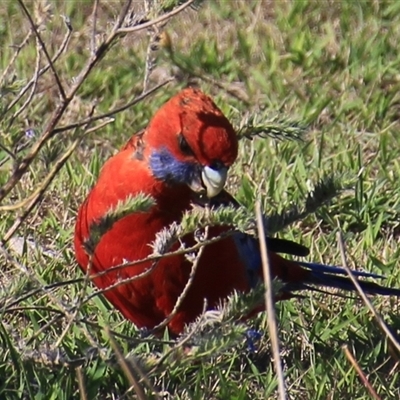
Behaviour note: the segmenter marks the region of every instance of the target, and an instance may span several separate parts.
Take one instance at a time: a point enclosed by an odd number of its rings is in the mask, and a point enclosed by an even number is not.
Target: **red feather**
[[[238,143],[234,129],[211,99],[198,90],[187,88],[171,99],[157,112],[146,130],[132,137],[122,150],[106,162],[95,185],[80,208],[77,219],[74,242],[77,261],[84,272],[90,264],[85,247],[91,225],[96,223],[119,202],[141,193],[151,195],[156,203],[148,212],[134,213],[119,220],[103,235],[95,248],[91,264],[91,274],[98,273],[125,262],[138,260],[150,255],[152,250],[149,244],[153,242],[157,233],[174,222],[179,222],[184,212],[191,209],[194,196],[188,185],[181,181],[174,181],[173,177],[164,180],[155,178],[150,161],[154,152],[166,150],[177,162],[202,167],[216,164],[228,167],[236,160]],[[151,273],[144,277],[104,292],[107,299],[128,319],[132,321],[139,327],[151,328],[163,321],[171,312],[188,280],[192,265],[183,255],[161,259]],[[178,334],[183,330],[185,324],[192,321],[201,313],[205,298],[210,309],[234,290],[249,291],[248,267],[233,238],[229,237],[205,248],[192,285],[178,312],[168,325],[172,332]],[[302,267],[270,251],[272,275],[286,282],[296,284],[307,283],[341,287],[346,279]],[[148,262],[119,269],[93,279],[97,287],[105,289],[123,279],[136,276],[150,268],[152,263]],[[179,146],[178,136],[183,134],[189,151],[183,152]],[[211,238],[223,232],[226,228],[212,227],[209,233]],[[223,203],[235,202],[231,196],[222,191],[220,198]],[[182,239],[188,247],[194,244],[193,237],[189,235]],[[283,293],[282,298],[289,297],[288,293]],[[294,249],[302,247],[292,243]],[[286,241],[285,245],[291,247],[291,242]]]

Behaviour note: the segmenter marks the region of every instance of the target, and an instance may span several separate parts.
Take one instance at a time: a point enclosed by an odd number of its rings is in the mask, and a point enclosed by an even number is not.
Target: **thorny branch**
[[[4,82],[6,77],[7,77],[10,70],[10,69],[15,62],[22,49],[23,49],[28,42],[30,38],[32,35],[32,30],[29,30],[27,34],[23,40],[22,40],[21,44],[11,46],[16,49],[8,64],[5,68],[1,76],[0,77],[0,85]]]
[[[64,126],[59,127],[54,129],[53,133],[55,134],[63,132],[86,125],[89,122],[94,122],[98,120],[111,117],[135,105],[141,101],[148,97],[169,83],[172,82],[173,78],[169,78],[140,95],[135,97],[130,101],[122,106],[117,107],[106,113],[88,118],[82,120],[75,123]]]
[[[51,64],[47,64],[47,65],[40,69],[39,73],[38,73],[36,78],[35,74],[28,83],[21,89],[19,93],[16,97],[7,107],[1,115],[1,119],[18,103],[25,94],[35,83],[36,79],[38,79],[49,70]],[[68,29],[62,42],[58,50],[51,60],[53,64],[57,61],[67,48],[70,39],[72,34],[72,27],[66,22],[67,29]],[[13,117],[15,118],[15,114]]]
[[[35,22],[34,22],[30,13],[25,6],[24,2],[21,0],[17,0],[23,11],[30,22],[31,28],[34,32],[37,40],[39,42],[42,49],[47,59],[50,68],[53,74],[60,92],[61,97],[65,100],[65,92],[63,87],[59,76],[57,72],[50,56],[47,50],[47,48],[36,26]]]
[[[195,0],[189,0],[180,6],[156,19],[144,23],[139,21],[136,26],[130,27],[124,27],[123,25],[132,2],[128,0],[122,8],[119,16],[113,28],[107,37],[102,41],[91,55],[80,73],[69,90],[65,93],[54,67],[54,57],[52,60],[43,46],[41,47],[45,53],[48,60],[47,68],[51,68],[57,81],[62,98],[59,104],[49,119],[41,135],[30,151],[15,167],[14,171],[8,180],[0,190],[0,202],[5,198],[20,180],[45,144],[55,135],[55,130],[64,113],[81,86],[93,69],[107,53],[116,40],[124,36],[128,33],[137,32],[168,20],[192,4]],[[32,26],[34,26],[34,23],[22,0],[18,0],[21,6],[27,14]],[[34,29],[35,36],[41,44],[43,42],[37,30]],[[33,77],[31,86],[36,81]],[[9,108],[16,104],[14,102]],[[39,71],[39,77],[42,71]]]
[[[159,17],[151,21],[141,24],[138,26],[122,28],[118,29],[119,34],[136,32],[140,30],[147,29],[153,26],[164,22],[169,20],[169,19],[183,11],[183,10],[187,8],[195,2],[195,0],[188,0],[188,1],[184,3],[180,6],[170,12]]]
[[[189,277],[187,282],[184,288],[176,301],[173,309],[167,317],[160,323],[154,327],[151,331],[154,333],[158,332],[165,328],[169,323],[177,314],[185,299],[193,283],[195,275],[199,265],[202,256],[205,249],[204,245],[200,247],[198,252],[195,256],[192,261],[191,259],[192,265]],[[209,230],[208,225],[205,229],[204,240],[208,240]],[[203,243],[203,239],[202,241],[198,243]]]
[[[16,119],[18,116],[22,114],[22,113],[31,102],[35,93],[39,79],[41,55],[39,47],[39,42],[37,38],[37,45],[35,70],[33,76],[33,84],[27,99],[26,100],[22,106],[14,113],[10,123],[12,124],[12,121]]]
[[[76,148],[80,140],[76,139],[69,147],[63,155],[56,163],[52,168],[50,172],[39,187],[33,192],[31,196],[24,200],[20,206],[18,203],[16,208],[18,208],[26,205],[26,208],[20,216],[16,218],[15,222],[3,237],[1,242],[6,243],[17,230],[40,200],[48,187],[55,177],[59,171],[68,159]],[[10,205],[7,209],[13,209],[14,207]]]
[[[17,0],[29,23],[31,29],[16,49],[1,77],[1,83],[5,80],[17,57],[33,36],[36,42],[36,59],[31,77],[23,87],[14,90],[16,96],[0,110],[0,117],[9,129],[24,115],[34,99],[41,78],[49,71],[58,88],[59,99],[56,108],[49,116],[41,132],[35,127],[35,131],[40,133],[34,143],[23,148],[28,150],[25,154],[19,149],[11,152],[4,143],[0,145],[7,156],[2,160],[2,164],[11,159],[13,163],[13,169],[8,179],[0,189],[0,202],[6,198],[29,170],[46,144],[57,134],[81,128],[79,133],[73,133],[73,139],[53,165],[44,180],[24,199],[17,203],[3,204],[1,211],[15,211],[22,208],[21,214],[17,217],[0,242],[0,252],[7,265],[13,265],[37,288],[28,291],[17,299],[13,298],[2,299],[2,312],[17,312],[23,308],[17,305],[32,296],[46,296],[49,300],[50,306],[31,306],[35,309],[54,313],[53,317],[38,329],[26,345],[30,344],[58,320],[76,321],[88,340],[97,350],[102,358],[107,359],[103,350],[99,349],[96,341],[86,327],[86,321],[76,315],[80,308],[76,304],[71,307],[65,305],[54,292],[54,288],[62,285],[46,286],[41,277],[22,264],[6,249],[5,244],[15,233],[38,204],[54,178],[78,145],[83,136],[113,121],[109,117],[125,110],[146,98],[173,80],[171,78],[154,87],[145,87],[142,94],[133,98],[130,102],[101,115],[93,116],[93,108],[87,117],[76,123],[60,126],[60,122],[66,111],[89,75],[117,41],[127,35],[165,23],[192,4],[195,0],[191,0],[152,20],[142,18],[131,21],[129,17],[132,0],[127,0],[122,7],[116,21],[106,37],[97,44],[97,18],[98,0],[94,4],[92,18],[93,23],[90,47],[91,52],[78,76],[72,80],[72,85],[66,85],[57,63],[62,55],[66,53],[72,34],[72,26],[67,16],[63,18],[67,29],[62,41],[52,55],[43,37],[37,23],[23,0]],[[60,345],[71,324],[67,324],[56,345]],[[70,366],[81,365],[88,360],[71,360]],[[101,120],[97,126],[92,126],[94,122]],[[24,354],[28,355],[29,350],[25,347]]]

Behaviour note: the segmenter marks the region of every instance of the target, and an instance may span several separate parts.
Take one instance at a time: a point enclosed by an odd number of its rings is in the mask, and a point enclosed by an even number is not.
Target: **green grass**
[[[87,135],[81,130],[61,132],[47,142],[26,173],[1,204],[12,206],[24,200],[35,190],[76,137],[82,136],[81,142],[13,236],[33,240],[36,248],[25,243],[22,254],[15,254],[9,241],[5,246],[10,257],[1,252],[0,298],[2,315],[0,326],[0,398],[64,399],[81,398],[135,398],[135,393],[111,346],[105,327],[110,326],[121,350],[128,359],[135,358],[160,397],[175,399],[277,399],[277,385],[267,333],[256,343],[256,351],[250,351],[241,333],[248,327],[267,332],[265,314],[243,324],[217,326],[203,339],[172,351],[176,342],[144,337],[100,296],[93,297],[74,314],[73,306],[82,293],[83,282],[65,284],[45,289],[47,285],[82,277],[73,255],[72,237],[76,211],[107,158],[146,123],[160,105],[189,81],[195,80],[237,125],[247,113],[259,115],[259,122],[276,117],[310,126],[302,141],[264,139],[242,140],[237,163],[232,168],[229,188],[251,213],[259,197],[267,213],[278,212],[303,202],[311,184],[333,173],[347,188],[342,194],[304,219],[285,228],[279,235],[311,247],[310,260],[340,265],[341,260],[336,237],[338,231],[343,231],[350,266],[388,275],[385,284],[400,287],[399,248],[400,181],[400,72],[400,6],[397,2],[265,1],[205,2],[198,10],[188,9],[173,18],[166,27],[173,41],[173,60],[181,66],[180,81],[172,83],[127,110],[114,116],[115,121]],[[277,304],[280,342],[288,399],[371,399],[341,347],[347,345],[381,399],[400,399],[400,374],[396,355],[363,303],[357,299],[347,299],[316,293],[305,293],[304,297]],[[125,104],[142,93],[148,40],[145,30],[121,37],[88,76],[57,126],[69,125],[91,114],[98,115]],[[3,147],[11,149],[26,142],[23,132],[32,127],[38,139],[60,100],[51,71],[40,77],[32,102],[13,119],[12,115],[27,100],[26,96],[5,116],[3,112],[34,73],[37,53],[33,34],[0,84],[0,187],[8,181],[14,166]],[[68,48],[55,65],[64,87],[71,86],[90,54],[92,2],[51,2],[28,8],[36,20],[42,18],[41,33],[51,55],[58,50],[66,31],[61,15],[69,15],[74,30]],[[17,2],[0,4],[0,74],[6,68],[15,52],[11,44],[20,44],[29,31],[29,24]],[[400,329],[399,300],[376,297],[372,303],[397,335]],[[99,2],[96,40],[103,38],[121,7],[118,3]],[[176,70],[166,50],[154,51],[157,71],[150,80],[150,88],[159,82],[160,74]],[[4,237],[29,204],[17,209],[1,209],[0,237]],[[32,149],[34,140],[16,155],[19,161]],[[78,371],[82,372],[84,392],[78,389]],[[152,390],[141,381],[150,397]],[[216,86],[212,80],[218,81],[226,90]],[[41,53],[40,66],[47,64]],[[87,295],[96,290],[89,285]]]

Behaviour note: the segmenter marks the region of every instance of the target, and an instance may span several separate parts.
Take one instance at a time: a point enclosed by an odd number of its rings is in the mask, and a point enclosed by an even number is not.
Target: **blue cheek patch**
[[[187,184],[200,176],[200,166],[193,163],[179,161],[164,147],[151,153],[149,164],[154,177],[160,180],[168,182]],[[259,271],[261,267],[261,257],[258,244],[258,240],[242,233],[238,233],[232,236],[242,261],[245,265],[250,286],[255,287],[259,279]]]
[[[200,167],[193,163],[179,161],[164,147],[156,151],[153,151],[150,156],[150,167],[155,178],[165,181],[186,184],[198,178],[200,174]]]

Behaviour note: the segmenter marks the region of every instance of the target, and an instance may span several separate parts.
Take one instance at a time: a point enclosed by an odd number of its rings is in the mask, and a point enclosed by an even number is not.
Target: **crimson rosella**
[[[80,208],[77,219],[74,240],[76,257],[81,268],[93,275],[124,263],[145,258],[152,253],[151,245],[159,231],[181,220],[183,213],[191,209],[193,202],[200,198],[206,198],[211,205],[236,204],[234,199],[223,189],[229,168],[236,159],[238,151],[238,138],[230,123],[210,98],[197,89],[187,88],[176,95],[160,108],[144,131],[132,137],[122,150],[106,162],[95,185]],[[205,298],[209,308],[215,307],[221,300],[236,290],[245,292],[250,290],[258,278],[262,278],[261,261],[257,239],[242,233],[236,233],[206,247],[202,254],[191,286],[177,312],[167,325],[173,334],[179,334],[186,324],[194,320],[202,311]],[[147,261],[140,264],[117,269],[93,278],[93,282],[100,288],[114,287],[103,294],[127,318],[139,327],[152,328],[169,316],[188,280],[192,264],[183,254],[161,259],[149,274],[125,284],[117,285],[118,281],[139,275],[151,267],[153,262]],[[311,263],[289,261],[276,253],[282,253],[303,256],[309,251],[300,244],[278,238],[267,238],[272,277],[281,279],[284,284],[279,297],[288,299],[293,291],[322,285],[342,289],[353,290],[353,284],[346,278],[338,275],[345,274],[344,269]],[[150,195],[156,203],[147,211],[128,214],[117,221],[100,239],[91,256],[86,252],[90,229],[95,224],[111,209],[123,200],[141,193]],[[386,288],[372,282],[360,281],[365,291],[371,294],[394,295],[400,296],[400,289]],[[209,229],[210,238],[227,231],[229,227],[216,226]],[[195,243],[193,235],[186,235],[180,240],[188,247]],[[377,277],[365,272],[354,272],[359,276]]]

